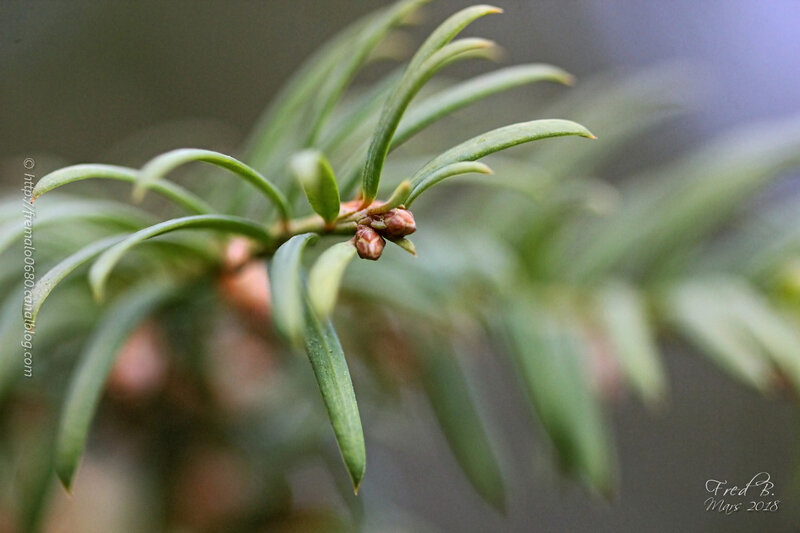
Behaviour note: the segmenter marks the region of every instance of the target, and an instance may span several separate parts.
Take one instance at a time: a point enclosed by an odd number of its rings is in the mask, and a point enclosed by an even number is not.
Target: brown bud
[[[252,244],[250,240],[242,237],[234,237],[228,244],[224,253],[224,264],[227,269],[232,271],[237,269],[249,261],[252,256]]]
[[[355,238],[355,244],[359,257],[370,260],[377,260],[381,255],[385,245],[385,240],[374,230],[367,226],[359,225],[356,231]]]
[[[260,323],[268,317],[270,312],[270,286],[265,265],[263,261],[252,260],[241,265],[237,269],[223,272],[219,279],[219,288],[224,299],[238,311]]]
[[[160,330],[154,322],[145,322],[129,338],[120,350],[110,374],[107,385],[110,393],[119,399],[123,400],[144,402],[153,398],[166,383],[168,371],[168,361],[164,341]]]
[[[380,229],[385,236],[392,238],[401,238],[416,232],[416,227],[414,217],[409,210],[401,208],[397,208],[391,210],[386,213],[373,216],[372,228]]]
[[[212,531],[222,531],[221,525],[232,516],[240,516],[247,511],[254,492],[253,485],[248,466],[241,457],[227,450],[207,447],[184,451],[176,472],[171,501],[177,520],[191,530]]]

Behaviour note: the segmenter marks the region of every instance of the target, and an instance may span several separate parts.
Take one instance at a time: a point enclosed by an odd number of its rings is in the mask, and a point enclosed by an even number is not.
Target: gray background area
[[[0,2],[0,166],[3,186],[15,186],[22,157],[34,156],[50,165],[88,161],[136,164],[155,154],[149,148],[165,124],[168,138],[158,151],[186,144],[232,148],[241,140],[269,98],[301,60],[342,25],[383,2],[373,1],[191,2],[187,1],[93,2]],[[504,360],[477,359],[480,393],[489,400],[487,413],[500,430],[511,489],[508,517],[497,515],[470,491],[424,405],[410,398],[403,415],[395,420],[368,420],[370,464],[363,497],[385,496],[426,523],[448,531],[800,531],[800,492],[797,486],[797,414],[787,398],[765,399],[730,382],[698,355],[672,348],[667,361],[673,387],[670,409],[652,416],[631,401],[614,405],[613,416],[621,466],[621,490],[614,503],[595,502],[575,485],[559,480],[549,465],[549,453],[526,412],[518,388],[506,386],[514,378]],[[800,113],[800,1],[677,0],[668,2],[544,0],[535,2],[499,2],[507,14],[478,22],[470,32],[497,40],[507,48],[506,62],[546,61],[562,66],[582,78],[614,68],[629,70],[675,60],[689,61],[702,73],[696,87],[686,89],[700,95],[690,113],[634,156],[639,164],[670,158],[692,143],[738,124]],[[771,473],[782,509],[774,514],[740,512],[728,517],[703,512],[704,480],[718,477],[741,485],[760,470]],[[412,32],[421,37],[431,24],[466,3],[440,0],[428,8],[428,23]],[[310,488],[300,499],[336,498],[329,492]]]

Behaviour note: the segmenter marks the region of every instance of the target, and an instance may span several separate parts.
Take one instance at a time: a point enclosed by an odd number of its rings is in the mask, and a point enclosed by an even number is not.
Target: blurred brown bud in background
[[[168,370],[168,362],[166,352],[166,346],[158,326],[154,321],[148,321],[138,328],[122,347],[111,372],[108,383],[108,390],[115,397],[126,400],[147,401],[156,395],[163,387],[166,381]]]
[[[270,311],[270,290],[265,261],[252,259],[250,242],[242,237],[231,240],[226,250],[224,263],[225,269],[219,280],[219,286],[222,296],[231,306],[260,324],[265,322],[269,317]]]

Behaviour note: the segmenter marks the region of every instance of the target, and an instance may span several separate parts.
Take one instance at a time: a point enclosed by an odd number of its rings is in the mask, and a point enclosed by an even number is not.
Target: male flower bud
[[[355,245],[358,254],[362,259],[377,260],[381,255],[385,245],[385,240],[374,230],[368,226],[358,225],[355,235]]]
[[[373,215],[370,224],[372,228],[381,231],[382,234],[391,239],[398,239],[414,233],[416,230],[415,220],[413,215],[409,210],[401,208],[396,208],[382,214]]]

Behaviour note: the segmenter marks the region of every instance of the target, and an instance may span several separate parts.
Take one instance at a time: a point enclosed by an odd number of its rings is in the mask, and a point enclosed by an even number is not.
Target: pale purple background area
[[[690,59],[707,72],[710,98],[702,108],[698,123],[703,130],[709,132],[741,123],[766,118],[779,118],[787,114],[800,114],[800,2],[793,0],[763,2],[739,0],[677,0],[665,2],[583,2],[596,25],[604,50],[618,64],[642,66],[674,59]]]

